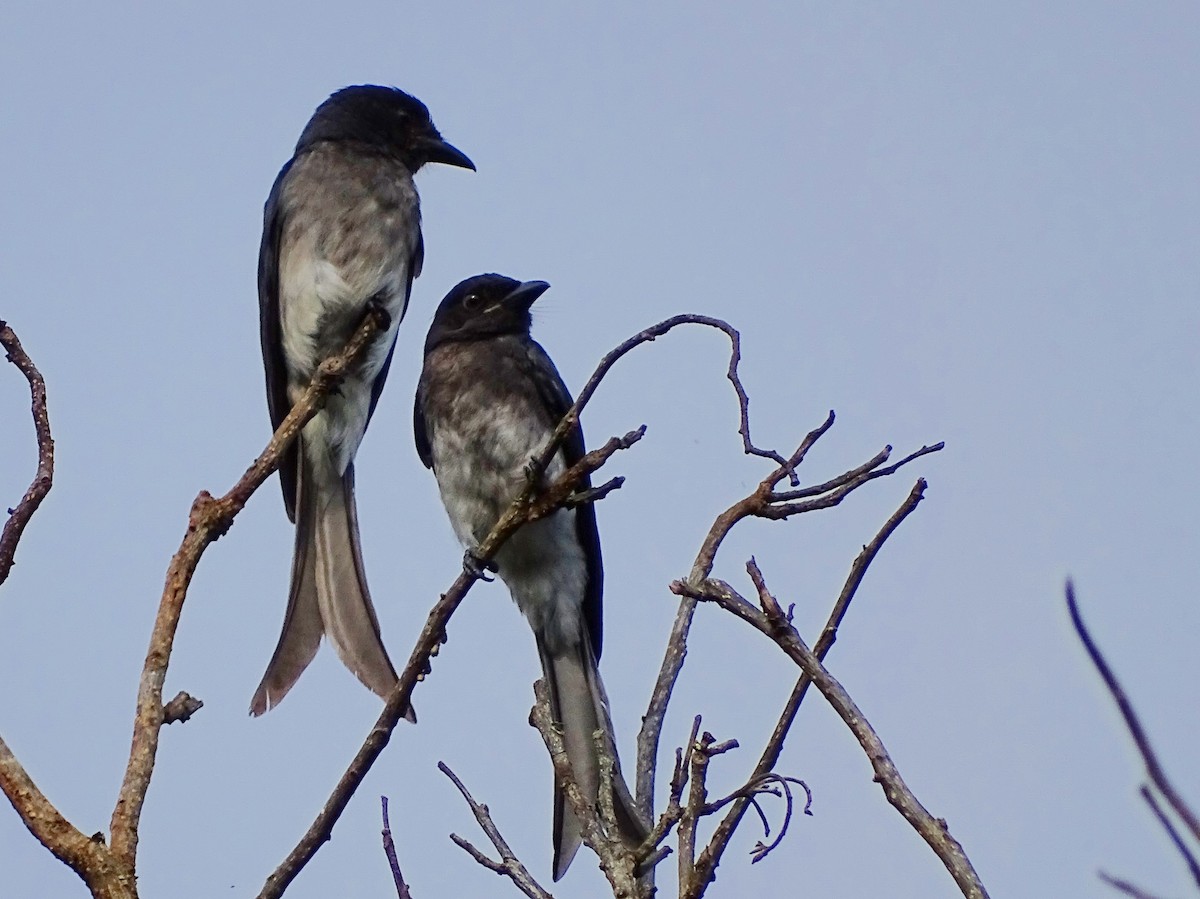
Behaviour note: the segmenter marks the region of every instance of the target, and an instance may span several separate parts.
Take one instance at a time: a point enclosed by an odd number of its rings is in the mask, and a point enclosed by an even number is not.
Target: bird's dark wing
[[[407,307],[411,294],[413,280],[422,272],[424,253],[423,235],[418,228],[417,242],[409,262],[405,296],[401,314],[402,318]],[[372,392],[367,421],[372,417],[382,392],[389,371],[397,340],[394,339],[387,356],[372,386]]]
[[[274,183],[264,209],[264,224],[259,256],[258,285],[260,312],[260,335],[266,382],[268,404],[273,430],[278,428],[291,409],[287,389],[287,372],[283,353],[279,304],[279,258],[281,237],[284,223],[280,200],[283,184],[294,160],[289,160],[281,170]],[[294,523],[296,510],[298,441],[293,441],[283,455],[279,467],[280,480],[288,516]]]
[[[577,535],[585,555],[588,573],[587,593],[584,599],[584,614],[596,659],[600,658],[602,646],[602,617],[603,569],[600,543],[593,504],[588,503],[575,508],[575,516]],[[551,427],[555,427],[573,404],[574,400],[549,356],[536,341],[529,340],[527,350],[527,373],[549,415]],[[581,426],[577,424],[565,436],[561,448],[566,465],[571,466],[580,460],[587,451]],[[590,477],[581,483],[580,489],[590,488]]]
[[[433,462],[432,449],[427,430],[423,406],[423,400],[424,384],[419,383],[414,405],[413,420],[415,445],[419,458],[426,468],[433,470]]]

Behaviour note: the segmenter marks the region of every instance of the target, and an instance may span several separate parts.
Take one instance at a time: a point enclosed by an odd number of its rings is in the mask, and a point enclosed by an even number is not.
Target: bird
[[[283,165],[266,200],[258,269],[261,342],[270,419],[277,430],[323,360],[342,349],[371,306],[386,311],[389,325],[282,456],[279,471],[286,512],[296,528],[288,603],[278,643],[249,709],[257,717],[280,702],[314,657],[324,634],[342,661],[372,692],[385,697],[398,679],[381,637],[364,570],[357,519],[353,460],[381,394],[414,278],[420,274],[424,255],[418,195],[412,176],[425,164],[438,163],[475,170],[472,160],[440,136],[424,103],[397,88],[358,84],[338,90],[318,106],[301,133],[292,157]]]
[[[427,338],[414,408],[414,436],[420,461],[433,471],[455,535],[467,548],[465,565],[479,564],[472,553],[525,485],[530,461],[543,447],[574,400],[548,354],[531,336],[531,306],[550,286],[544,281],[520,281],[493,273],[467,278],[451,290],[437,308]],[[602,646],[603,565],[595,509],[584,503],[523,526],[497,551],[492,566],[532,628],[554,718],[561,729],[573,776],[587,799],[596,802],[601,785],[595,731],[603,731],[614,763],[613,797],[619,831],[626,845],[638,846],[648,833],[620,771],[606,695],[598,667]],[[581,827],[556,777],[553,820],[553,875],[556,882],[564,875],[582,842]],[[543,476],[552,480],[586,453],[580,426],[570,429]]]

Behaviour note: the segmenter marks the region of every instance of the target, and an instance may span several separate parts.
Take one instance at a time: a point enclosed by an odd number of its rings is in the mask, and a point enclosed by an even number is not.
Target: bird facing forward
[[[434,471],[454,532],[469,551],[480,543],[526,483],[528,463],[542,448],[574,401],[552,361],[530,334],[530,306],[550,285],[540,281],[520,282],[489,273],[460,282],[441,302],[428,335],[414,413],[416,447],[423,463]],[[593,733],[603,731],[614,762],[617,757],[607,700],[598,669],[602,630],[602,562],[594,508],[586,504],[522,526],[495,555],[495,568],[532,628],[549,693],[552,716],[561,727],[574,778],[586,798],[595,803],[600,789],[599,759]],[[581,826],[556,779],[553,828],[555,881],[563,877],[581,842]],[[613,771],[614,803],[622,839],[635,846],[647,836],[618,764]],[[582,430],[577,426],[570,431],[544,475],[551,480],[585,455]]]
[[[278,645],[251,703],[251,714],[260,715],[282,700],[315,655],[323,634],[328,636],[343,663],[371,690],[384,697],[397,680],[384,646],[365,578],[356,515],[353,460],[384,385],[399,324],[407,307],[413,279],[420,274],[423,258],[419,200],[412,176],[427,162],[475,169],[468,157],[442,139],[422,102],[395,88],[366,85],[343,88],[319,106],[304,129],[291,159],[282,168],[266,202],[258,274],[261,340],[271,421],[277,429],[324,359],[342,349],[371,304],[389,313],[390,326],[342,382],[282,458],[279,470],[287,514],[296,525],[289,600]]]

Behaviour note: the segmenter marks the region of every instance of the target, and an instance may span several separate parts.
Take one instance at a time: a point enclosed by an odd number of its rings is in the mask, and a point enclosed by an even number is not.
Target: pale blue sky
[[[478,173],[436,167],[420,174],[427,254],[382,402],[358,460],[365,559],[388,645],[402,659],[430,603],[455,575],[461,554],[411,442],[411,404],[424,333],[438,299],[460,278],[486,270],[551,281],[534,330],[575,389],[614,343],[675,311],[719,314],[741,329],[759,442],[787,449],[833,407],[840,419],[804,469],[809,482],[840,472],[890,442],[901,452],[944,438],[947,450],[809,520],[745,526],[728,544],[716,574],[737,582],[750,552],[813,639],[854,555],[923,474],[928,498],[877,559],[828,663],[874,723],[918,797],[953,827],[995,897],[1112,896],[1093,874],[1100,865],[1167,896],[1189,891],[1186,874],[1136,796],[1140,765],[1066,624],[1061,585],[1073,573],[1085,611],[1183,791],[1200,803],[1194,692],[1200,427],[1196,414],[1200,212],[1200,10],[1191,3],[558,4],[216,3],[10,4],[0,9],[0,307],[46,375],[59,454],[56,487],[29,530],[0,604],[0,732],[63,811],[86,833],[105,829],[127,751],[134,692],[163,575],[197,490],[225,491],[269,437],[257,336],[255,268],[263,199],[313,107],[338,86],[369,81],[399,85],[426,101],[445,136],[476,160]],[[203,560],[187,606],[168,683],[206,701],[196,720],[167,729],[141,835],[142,896],[251,896],[308,824],[379,709],[326,647],[283,706],[259,721],[244,712],[274,644],[285,600],[292,535],[272,481]],[[291,897],[385,896],[392,888],[379,843],[378,794],[389,794],[401,861],[418,897],[518,895],[445,839],[450,830],[483,840],[436,760],[456,768],[537,875],[549,882],[550,766],[526,720],[537,664],[529,631],[498,584],[472,593],[429,680],[416,694],[422,724],[403,728]],[[598,510],[607,566],[605,674],[622,742],[629,753],[675,604],[665,585],[685,573],[710,519],[766,470],[741,454],[721,342],[712,334],[678,333],[639,352],[615,371],[584,419],[593,442],[646,422],[648,438],[611,467],[629,481]],[[751,829],[733,845],[710,896],[954,897],[951,878],[884,799],[851,736],[814,693],[807,701],[781,767],[813,787],[814,811],[769,860],[750,868]],[[733,787],[750,767],[794,676],[779,652],[715,609],[703,609],[665,742],[682,742],[692,713],[746,748],[714,765],[714,788]],[[83,887],[0,807],[0,895],[83,896]],[[0,503],[16,502],[35,467],[23,379],[0,369]],[[601,896],[602,879],[582,854],[556,896]]]

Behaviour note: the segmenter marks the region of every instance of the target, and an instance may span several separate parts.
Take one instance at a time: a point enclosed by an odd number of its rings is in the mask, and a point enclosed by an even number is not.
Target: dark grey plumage
[[[543,282],[519,282],[494,274],[469,279],[456,286],[440,304],[428,336],[414,412],[415,438],[420,459],[433,470],[455,533],[469,549],[479,544],[524,485],[528,462],[543,446],[573,400],[549,356],[530,336],[530,306],[548,286]],[[607,701],[598,669],[602,634],[602,562],[594,509],[588,504],[526,525],[503,546],[495,558],[497,571],[533,629],[555,720],[560,724],[576,782],[594,800],[601,786],[594,735],[598,729],[607,735],[610,753],[617,758]],[[556,782],[554,806],[554,879],[561,879],[581,843],[580,825]],[[623,837],[634,845],[647,835],[618,767],[614,774],[614,802]],[[585,454],[582,431],[577,427],[569,434],[547,471],[551,479]]]
[[[292,158],[282,168],[267,199],[259,261],[260,329],[271,421],[277,429],[324,359],[341,349],[361,320],[369,303],[379,305],[391,315],[390,327],[307,426],[279,465],[286,510],[296,529],[289,601],[278,645],[252,701],[251,714],[260,715],[282,699],[315,655],[322,635],[328,635],[344,664],[370,689],[384,697],[397,679],[382,642],[364,571],[356,516],[353,459],[383,388],[398,327],[423,260],[419,202],[412,176],[424,163],[439,162],[474,169],[468,157],[441,139],[423,103],[397,89],[366,85],[341,89],[318,107],[302,133]]]

